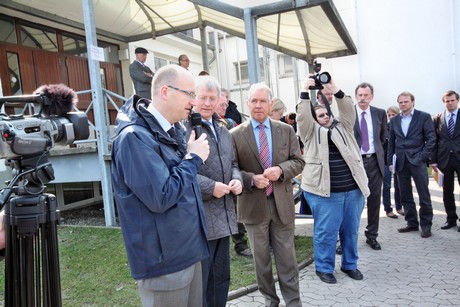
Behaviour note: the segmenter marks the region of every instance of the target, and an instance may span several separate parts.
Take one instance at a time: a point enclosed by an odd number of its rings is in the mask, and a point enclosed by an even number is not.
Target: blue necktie
[[[449,120],[448,123],[448,132],[451,138],[453,137],[454,131],[454,121],[453,117],[456,115],[453,113],[452,112]]]

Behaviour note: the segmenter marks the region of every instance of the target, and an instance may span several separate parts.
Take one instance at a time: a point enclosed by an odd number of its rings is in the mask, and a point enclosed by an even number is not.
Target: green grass
[[[63,306],[141,306],[136,283],[130,274],[120,229],[114,228],[77,227],[59,226],[58,231],[61,275],[62,300]],[[256,283],[252,258],[237,256],[232,247],[231,252],[231,290]],[[296,237],[296,247],[298,263],[306,259],[312,254],[312,239],[305,237]],[[0,264],[0,302],[3,301],[4,291],[4,260]]]

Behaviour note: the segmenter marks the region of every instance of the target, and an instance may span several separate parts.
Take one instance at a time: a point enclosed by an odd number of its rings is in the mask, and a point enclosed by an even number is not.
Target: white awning
[[[97,34],[125,42],[130,42],[148,38],[154,38],[164,35],[205,26],[209,26],[245,39],[244,11],[250,12],[251,16],[256,17],[258,44],[265,46],[311,63],[314,58],[319,57],[329,58],[356,54],[356,48],[335,7],[332,0],[285,0],[273,2],[247,8],[242,8],[228,4],[231,0],[224,2],[212,0],[94,0],[94,11]],[[82,5],[80,1],[64,0],[2,0],[2,6],[84,30]]]

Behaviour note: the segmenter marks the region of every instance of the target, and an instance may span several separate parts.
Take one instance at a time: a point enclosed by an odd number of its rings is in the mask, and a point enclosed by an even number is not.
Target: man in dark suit
[[[129,70],[136,94],[144,98],[151,99],[151,86],[154,73],[153,73],[149,67],[144,64],[147,58],[148,51],[145,48],[139,47],[135,49],[135,53],[136,59],[130,65]]]
[[[371,194],[367,197],[367,214],[368,222],[365,233],[366,238],[366,242],[373,250],[380,250],[381,246],[377,240],[379,224],[380,203],[384,173],[385,159],[383,145],[387,137],[387,118],[385,110],[371,106],[370,105],[373,98],[373,86],[368,83],[360,83],[355,90],[357,116],[354,128],[354,134],[360,149],[365,170],[369,181],[368,186]]]
[[[458,110],[459,94],[454,91],[448,91],[443,95],[442,99],[445,106],[445,111],[437,115],[434,119],[434,123],[437,139],[435,148],[432,155],[432,167],[435,172],[438,168],[444,173],[443,196],[443,201],[447,217],[446,223],[440,228],[445,230],[457,226],[457,221],[458,217],[456,210],[454,191],[455,172],[457,173],[457,177],[460,183],[460,122],[457,118],[458,114]],[[457,229],[460,233],[460,228]]]
[[[247,103],[251,116],[249,120],[231,130],[235,151],[243,180],[243,192],[238,198],[237,221],[244,222],[253,252],[259,291],[265,296],[265,306],[279,306],[280,300],[276,293],[275,282],[273,278],[271,257],[269,250],[269,242],[271,242],[281,290],[286,306],[301,306],[299,291],[299,276],[294,246],[295,210],[293,194],[293,186],[290,180],[301,172],[305,163],[301,155],[297,138],[292,127],[279,121],[274,121],[269,118],[271,107],[273,103],[271,90],[264,84],[259,83],[251,86]]]
[[[415,101],[414,95],[408,92],[404,92],[399,95],[397,99],[401,112],[390,121],[390,125],[387,160],[391,171],[395,170],[399,180],[401,197],[401,204],[403,205],[405,213],[406,226],[397,230],[401,233],[419,230],[419,222],[417,216],[417,212],[413,196],[411,178],[414,180],[419,197],[420,210],[419,210],[421,233],[422,238],[426,238],[431,236],[431,229],[433,216],[433,212],[428,184],[428,179],[427,164],[436,142],[436,138],[431,116],[427,113],[414,109]]]

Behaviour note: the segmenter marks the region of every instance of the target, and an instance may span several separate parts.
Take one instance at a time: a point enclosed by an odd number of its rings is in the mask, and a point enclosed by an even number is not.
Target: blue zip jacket
[[[151,102],[135,95],[127,101],[117,116],[116,136],[112,149],[112,179],[115,198],[132,277],[137,280],[156,277],[180,271],[208,257],[209,253],[207,242],[206,226],[201,196],[196,176],[202,163],[200,156],[192,155],[192,159],[184,159],[180,146],[185,146],[185,140],[180,145],[162,129],[153,115],[142,104]],[[182,136],[185,133],[178,123],[176,128]],[[136,112],[133,107],[133,102],[140,102]]]

